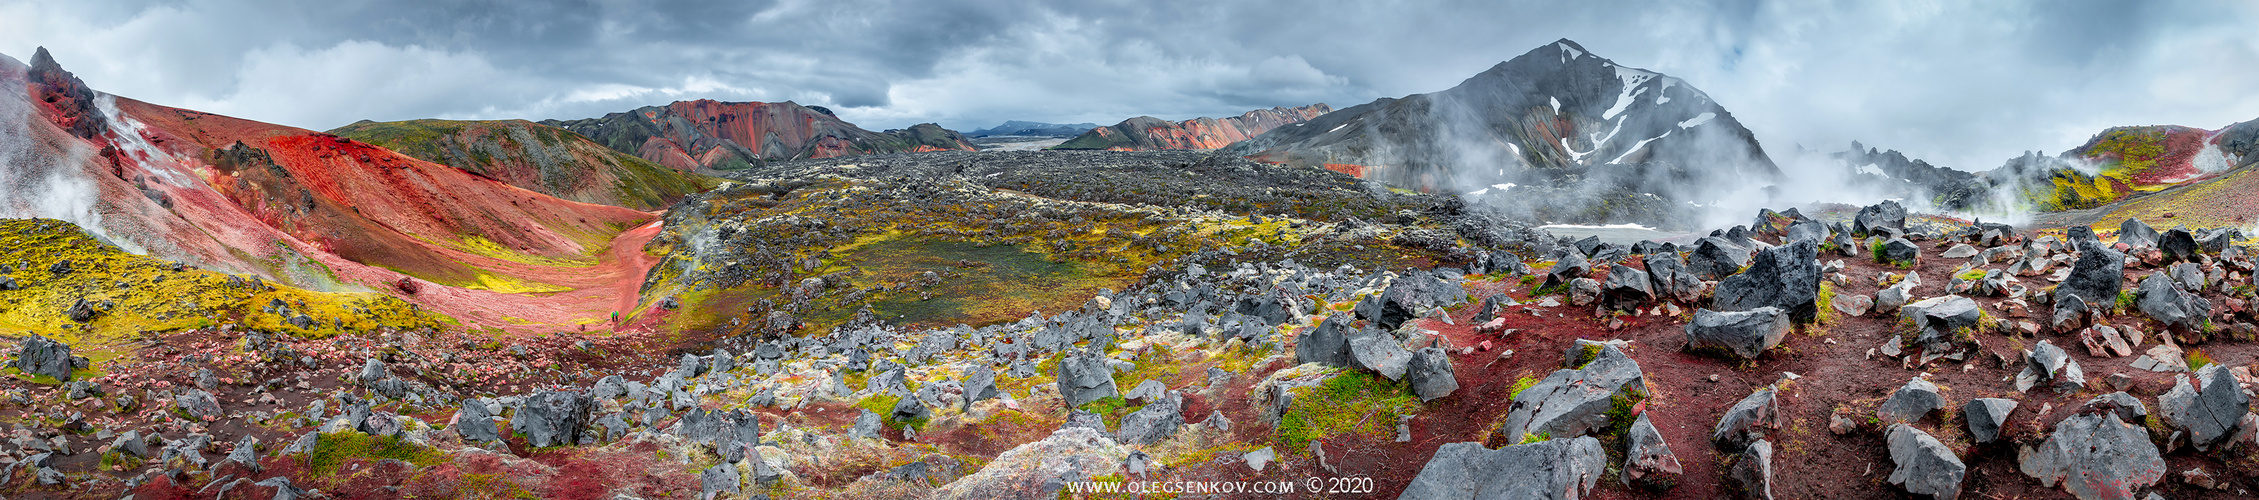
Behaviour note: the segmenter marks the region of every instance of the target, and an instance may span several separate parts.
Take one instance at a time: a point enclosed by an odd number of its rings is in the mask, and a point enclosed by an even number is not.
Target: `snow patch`
[[[1557,97],[1549,97],[1550,107],[1553,109],[1554,113],[1559,114],[1561,111],[1561,107]]]
[[[1709,121],[1716,116],[1714,112],[1704,112],[1690,119],[1677,124],[1680,128],[1685,129],[1700,125]]]
[[[1346,127],[1349,124],[1345,122],[1345,123],[1337,126],[1330,130],[1326,133],[1331,133],[1339,130]],[[1296,125],[1300,125],[1299,123]]]
[[[1616,66],[1615,70],[1619,79],[1622,84],[1622,88],[1613,106],[1602,114],[1602,119],[1611,119],[1628,108],[1645,89],[1640,88],[1641,85],[1654,78],[1657,74],[1641,70]]]
[[[1623,159],[1645,147],[1648,143],[1668,136],[1671,132],[1667,130],[1664,134],[1651,138],[1641,140],[1621,154],[1615,158],[1607,162],[1609,164],[1619,164]]]
[[[1583,57],[1584,53],[1565,44],[1556,44],[1560,49],[1564,51],[1563,63],[1570,59],[1575,59]]]
[[[1869,163],[1855,167],[1856,174],[1867,174],[1880,176],[1886,179],[1892,178],[1876,164]]]
[[[1678,79],[1668,77],[1664,77],[1656,91],[1657,97],[1656,103],[1658,105],[1669,102],[1670,98],[1664,95],[1669,88],[1678,83]]]
[[[1497,189],[1502,192],[1510,189],[1517,186],[1517,184],[1511,183],[1504,183],[1500,184],[1494,184],[1489,187]]]

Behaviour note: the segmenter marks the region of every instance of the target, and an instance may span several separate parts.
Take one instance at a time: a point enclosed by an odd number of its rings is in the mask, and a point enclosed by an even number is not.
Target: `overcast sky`
[[[831,107],[848,120],[875,130],[931,121],[964,131],[1012,119],[1110,124],[1137,114],[1179,119],[1321,102],[1341,108],[1379,98],[1436,91],[1556,38],[1571,38],[1603,57],[1684,78],[1736,114],[1777,157],[1796,147],[1838,151],[1854,139],[1958,168],[1985,170],[2028,149],[2057,153],[2112,125],[2179,124],[2214,129],[2259,115],[2259,8],[2243,2],[2158,2],[1690,1],[1613,7],[1584,2],[1306,0],[1224,1],[797,0],[694,3],[632,0],[420,2],[416,1],[14,0],[0,3],[0,51],[23,61],[40,45],[98,90],[163,104],[324,130],[362,119],[581,118],[684,99],[794,101]]]

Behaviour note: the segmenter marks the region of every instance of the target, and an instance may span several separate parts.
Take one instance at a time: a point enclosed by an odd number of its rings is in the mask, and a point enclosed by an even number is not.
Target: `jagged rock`
[[[1874,306],[1875,300],[1865,295],[1851,294],[1839,294],[1834,299],[1831,305],[1838,312],[1849,317],[1858,317],[1866,315]]]
[[[2140,357],[2130,364],[2132,368],[2157,372],[2185,372],[2189,370],[2183,351],[2177,347],[2169,344],[2160,344],[2151,347]]]
[[[74,365],[70,346],[34,333],[22,342],[16,360],[10,366],[29,374],[46,376],[65,382],[72,380],[72,373]]]
[[[1657,298],[1674,299],[1683,302],[1694,302],[1700,298],[1703,285],[1702,278],[1689,268],[1688,264],[1675,251],[1647,253],[1641,257],[1649,280],[1649,289]]]
[[[1767,385],[1747,396],[1728,409],[1713,432],[1712,439],[1720,450],[1735,451],[1765,438],[1765,429],[1779,429],[1783,423],[1775,387]]]
[[[1894,201],[1886,201],[1878,204],[1864,207],[1854,215],[1852,223],[1852,232],[1859,234],[1874,234],[1883,228],[1890,228],[1903,231],[1905,227],[1906,210]]]
[[[882,439],[880,432],[883,423],[881,415],[862,408],[850,433],[850,438],[863,438]]]
[[[701,499],[711,500],[726,493],[733,496],[739,492],[742,485],[742,476],[733,464],[725,462],[703,470],[700,475],[703,491]]]
[[[1443,349],[1436,347],[1428,347],[1414,353],[1408,365],[1405,380],[1424,402],[1448,396],[1459,388],[1448,354]]]
[[[525,436],[530,447],[545,447],[578,444],[589,419],[591,405],[586,396],[577,392],[563,391],[550,391],[527,397],[520,404],[510,422],[512,431]]]
[[[1157,380],[1147,379],[1135,386],[1123,396],[1125,400],[1140,401],[1149,404],[1166,395],[1168,391],[1166,385]]]
[[[1920,249],[1918,245],[1904,238],[1891,238],[1884,243],[1876,257],[1883,262],[1900,265],[1911,265],[1919,262]]]
[[[1349,326],[1350,320],[1346,315],[1335,314],[1329,316],[1317,326],[1309,329],[1297,336],[1295,349],[1297,363],[1317,363],[1329,366],[1346,366],[1350,364]]]
[[[590,389],[590,397],[597,399],[614,399],[628,395],[625,379],[617,375],[609,375],[598,380]]]
[[[1729,474],[1748,498],[1767,500],[1772,498],[1771,484],[1773,447],[1768,440],[1758,439],[1741,450]]]
[[[2008,417],[2018,405],[2018,401],[1999,398],[1977,398],[1970,401],[1965,407],[1963,412],[1967,420],[1967,425],[1972,438],[1979,444],[1989,443],[2000,437],[2003,425],[2008,421]]]
[[[964,384],[964,409],[969,410],[972,404],[984,400],[996,398],[1001,394],[994,384],[995,378],[995,373],[992,367],[984,363],[974,368]]]
[[[264,470],[259,463],[256,448],[259,441],[256,436],[244,436],[231,450],[225,460],[237,463],[255,472]]]
[[[1789,315],[1781,309],[1773,307],[1761,307],[1737,312],[1721,312],[1700,308],[1684,329],[1687,339],[1687,347],[1691,350],[1716,349],[1745,358],[1756,358],[1765,351],[1781,343],[1791,328]]]
[[[2163,273],[2152,273],[2137,286],[2137,305],[2142,312],[2154,319],[2169,326],[2191,329],[2198,328],[2210,311],[2211,305],[2209,301],[2182,289]]]
[[[1068,481],[1086,481],[1093,477],[1122,475],[1130,451],[1097,431],[1081,428],[1065,428],[1042,440],[1023,444],[1001,454],[974,473],[939,487],[925,497],[936,500],[981,500],[1003,498],[1057,498]]]
[[[127,430],[111,443],[112,448],[119,452],[142,458],[148,458],[152,456],[146,439],[136,430]]]
[[[2132,349],[2116,329],[2106,325],[2096,325],[2081,331],[2079,338],[2091,355],[2100,358],[2121,357],[2131,355]]]
[[[1716,287],[1713,308],[1723,311],[1745,311],[1763,307],[1777,307],[1784,311],[1793,322],[1809,322],[1816,319],[1817,308],[1816,304],[1820,275],[1816,262],[1817,254],[1815,243],[1807,240],[1794,242],[1758,252],[1749,267],[1740,274],[1722,279]]]
[[[1927,433],[1903,423],[1891,425],[1886,433],[1889,453],[1896,466],[1887,480],[1891,483],[1902,487],[1909,493],[1945,500],[1957,498],[1967,468],[1948,447]]]
[[[1687,258],[1687,265],[1690,270],[1702,279],[1717,280],[1740,273],[1745,266],[1750,265],[1751,252],[1720,237],[1705,237],[1698,241]]]
[[[200,389],[187,389],[175,396],[174,401],[177,408],[195,420],[210,420],[225,416],[214,395]]]
[[[2085,387],[2085,376],[2082,368],[2062,350],[2046,340],[2040,340],[2033,350],[2025,351],[2026,367],[2017,377],[2016,382],[2018,392],[2028,392],[2031,388],[2044,383],[2063,393],[2072,392]]]
[[[1626,486],[1639,486],[1655,489],[1668,487],[1683,471],[1683,466],[1668,446],[1660,432],[1650,421],[1647,414],[1642,412],[1624,436],[1626,458],[1621,476]]]
[[[2211,446],[2234,434],[2242,417],[2250,411],[2250,400],[2232,372],[2217,363],[2198,369],[2194,375],[2195,386],[2188,375],[2177,376],[2175,387],[2159,397],[2161,411],[2169,425],[2188,432],[2189,442],[2200,450],[2207,450]]]
[[[932,411],[916,397],[900,397],[891,410],[889,416],[897,422],[907,422],[929,418]]]
[[[2082,240],[2078,243],[2079,257],[2074,263],[2069,275],[2056,290],[2056,298],[2059,303],[2065,294],[2076,294],[2090,307],[2114,304],[2123,284],[2124,254],[2095,242]]]
[[[1909,380],[1906,384],[1894,392],[1878,409],[1878,415],[1885,423],[1915,422],[1922,419],[1932,412],[1944,408],[1944,400],[1935,384],[1918,377]]]
[[[2114,411],[2079,412],[2059,422],[2050,436],[2036,448],[2022,448],[2019,453],[2019,471],[2039,480],[2044,487],[2053,487],[2059,483],[2071,494],[2083,500],[2134,498],[2133,490],[2156,484],[2165,474],[2165,463],[2143,427],[2123,422]]]
[[[307,492],[296,487],[287,476],[277,476],[253,483],[253,485],[272,488],[276,490],[269,500],[296,500],[301,497],[307,495]]]
[[[2122,421],[2131,422],[2142,422],[2149,414],[2147,408],[2139,400],[2128,393],[2122,391],[2101,395],[2089,400],[2082,407],[2086,409],[2100,411],[2110,411],[2116,413]]]
[[[1653,301],[1656,294],[1651,287],[1648,273],[1630,266],[1619,265],[1612,266],[1606,280],[1601,283],[1601,293],[1609,307],[1621,310],[1629,310]]]
[[[1540,381],[1517,394],[1509,407],[1506,419],[1497,432],[1511,442],[1520,442],[1525,436],[1534,434],[1560,438],[1582,435],[1608,427],[1611,423],[1610,412],[1618,397],[1633,400],[1645,397],[1644,375],[1638,363],[1613,344],[1601,344],[1588,362],[1578,368],[1556,370]]]
[[[1832,235],[1830,241],[1843,256],[1855,258],[1859,257],[1862,249],[1857,243],[1851,231],[1840,223],[1832,225]]]
[[[1977,249],[1967,244],[1957,244],[1940,254],[1940,258],[1963,259],[1973,257],[1979,254]]]
[[[2205,273],[2201,265],[2191,262],[2183,262],[2169,266],[2166,274],[2171,278],[2173,282],[2185,290],[2196,292],[2206,291],[2211,286],[2211,280]]]
[[[1349,339],[1348,344],[1350,351],[1349,361],[1352,367],[1374,372],[1393,381],[1402,379],[1408,369],[1412,356],[1393,335],[1375,331],[1365,331]]]
[[[1605,470],[1607,457],[1597,439],[1581,436],[1571,439],[1554,439],[1490,450],[1475,442],[1449,443],[1439,448],[1398,498],[1402,500],[1513,499],[1579,499],[1588,495]]]
[[[2119,243],[2124,243],[2134,248],[2138,248],[2155,246],[2159,239],[2159,233],[2152,227],[2137,219],[2129,218],[2123,222],[2117,235]]]
[[[1600,282],[1589,278],[1580,278],[1569,280],[1568,291],[1571,305],[1582,306],[1593,304],[1600,299],[1602,290]]]
[[[1119,390],[1112,377],[1113,370],[1104,356],[1093,353],[1077,353],[1062,357],[1058,364],[1058,383],[1062,397],[1066,400],[1068,406],[1073,407],[1107,397],[1119,396]]]
[[[1583,254],[1572,253],[1556,261],[1555,265],[1548,270],[1545,280],[1540,284],[1540,288],[1551,288],[1567,284],[1573,279],[1582,278],[1591,272],[1591,266]]]
[[[1945,296],[1926,299],[1904,306],[1900,316],[1913,322],[1916,328],[1949,332],[1956,329],[1977,327],[1982,314],[1977,303],[1973,300],[1962,296]]]
[[[1156,401],[1128,415],[1122,417],[1117,434],[1119,441],[1124,444],[1144,445],[1158,442],[1172,436],[1185,424],[1180,405],[1171,397],[1161,397]]]
[[[2050,326],[2057,332],[2065,332],[2076,331],[2086,327],[2088,318],[2092,313],[2090,307],[2079,294],[2064,294],[2055,300]]]

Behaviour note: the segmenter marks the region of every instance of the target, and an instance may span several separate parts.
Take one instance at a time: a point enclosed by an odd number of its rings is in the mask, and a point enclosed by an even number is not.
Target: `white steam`
[[[41,119],[29,104],[23,65],[7,65],[14,74],[0,76],[0,217],[17,218],[43,217],[69,221],[107,239],[101,224],[101,213],[96,209],[100,199],[98,187],[79,167],[92,153],[84,147],[69,141],[43,148],[32,132],[32,120]]]

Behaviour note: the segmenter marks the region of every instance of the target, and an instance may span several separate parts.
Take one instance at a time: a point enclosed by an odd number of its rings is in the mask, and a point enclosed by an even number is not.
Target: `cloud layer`
[[[1571,38],[1606,58],[1684,78],[1729,108],[1773,151],[1840,148],[1854,139],[1958,168],[1984,170],[2026,150],[2060,151],[2112,125],[2180,124],[2214,129],[2259,113],[2259,38],[2249,34],[2259,10],[2236,3],[2028,1],[1945,5],[1929,2],[1681,1],[1629,6],[1500,1],[1168,0],[1061,2],[1006,0],[672,2],[646,0],[257,2],[225,0],[38,0],[0,4],[0,52],[23,59],[41,45],[98,89],[140,99],[322,130],[361,119],[460,118],[580,118],[683,99],[790,101],[824,105],[869,128],[894,128],[931,121],[966,131],[1011,119],[1111,123],[1137,114],[1179,119],[1322,101],[1341,108],[1381,97],[1436,91],[1555,38]]]

